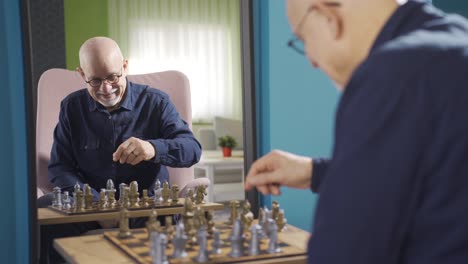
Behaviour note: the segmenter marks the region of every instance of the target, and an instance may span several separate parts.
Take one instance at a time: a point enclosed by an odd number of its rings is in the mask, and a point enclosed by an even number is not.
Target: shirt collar
[[[134,106],[134,92],[132,88],[133,87],[133,83],[129,82],[127,78],[126,79],[126,89],[124,98],[120,105],[119,109],[123,108],[127,110],[133,110]],[[93,99],[89,93],[90,92],[87,92],[88,98],[88,103],[89,109],[91,112],[100,109],[105,109],[105,107]]]
[[[374,52],[382,45],[392,39],[399,36],[407,30],[410,30],[411,25],[408,26],[406,23],[408,19],[410,19],[414,10],[419,7],[425,3],[420,0],[409,0],[408,2],[398,7],[396,11],[392,15],[387,22],[379,34],[370,51],[370,55]]]

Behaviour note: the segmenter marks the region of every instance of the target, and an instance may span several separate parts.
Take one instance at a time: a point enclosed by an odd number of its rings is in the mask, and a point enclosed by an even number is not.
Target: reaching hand
[[[142,140],[134,137],[131,137],[121,144],[118,148],[113,154],[113,158],[114,162],[118,161],[122,164],[127,163],[133,165],[137,164],[144,160],[148,160],[152,159],[155,155],[155,149],[152,144],[147,141]]]
[[[259,191],[265,195],[271,194],[276,195],[280,195],[280,186],[286,186],[301,189],[305,189],[309,188],[311,184],[312,166],[312,159],[308,157],[299,156],[291,153],[275,150],[254,162],[251,167],[247,175],[245,188],[249,191],[252,187],[256,187]]]

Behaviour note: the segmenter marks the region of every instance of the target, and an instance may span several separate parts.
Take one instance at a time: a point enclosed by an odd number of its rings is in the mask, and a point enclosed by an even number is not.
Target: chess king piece
[[[229,239],[231,243],[231,251],[228,255],[233,258],[237,258],[243,256],[243,252],[244,250],[243,246],[244,240],[244,236],[243,227],[241,222],[239,218],[234,221],[233,229]]]
[[[138,208],[140,207],[139,203],[139,199],[138,184],[136,181],[131,181],[129,189],[130,187],[129,196],[128,194],[130,204],[130,208]]]
[[[161,232],[161,226],[159,220],[157,219],[157,215],[158,215],[156,210],[152,210],[150,213],[148,220],[146,223],[146,227],[148,236],[148,240],[150,238],[150,234],[153,232]]]
[[[238,209],[240,206],[239,202],[240,201],[234,200],[230,202],[230,208],[231,208],[230,212],[229,224],[233,224],[238,217]]]
[[[269,237],[268,253],[272,254],[281,252],[281,248],[279,247],[278,238],[278,228],[274,219],[269,218],[267,222],[268,237]]]
[[[245,231],[249,230],[250,227],[254,217],[252,212],[250,210],[251,206],[249,201],[247,200],[245,200],[242,207],[241,221],[243,225]]]
[[[207,229],[207,231],[210,235],[214,233],[215,226],[214,219],[214,214],[213,210],[209,210],[206,215]]]
[[[106,193],[106,189],[102,188],[100,192],[99,200],[98,205],[99,209],[103,209],[107,207],[107,203],[108,199]]]
[[[147,189],[143,189],[143,193],[142,202],[142,207],[149,207],[149,202],[148,191]]]
[[[163,184],[163,188],[161,192],[162,194],[163,203],[167,204],[168,202],[169,204],[169,199],[171,195],[171,190],[169,189],[169,185],[167,181],[166,180]]]
[[[161,183],[158,178],[155,184],[155,188],[153,189],[154,193],[154,202],[157,204],[162,203],[162,194]]]
[[[128,186],[124,183],[120,183],[122,184],[119,184],[119,199],[118,203],[122,206],[123,206],[123,199],[125,187]]]
[[[85,209],[92,209],[93,203],[93,197],[90,185],[88,184],[84,184],[83,189],[84,189],[84,193]]]
[[[275,220],[277,220],[279,212],[280,206],[278,202],[279,201],[273,201],[272,203],[271,218]]]
[[[176,226],[176,230],[174,238],[172,239],[172,243],[174,247],[173,253],[172,257],[176,259],[181,258],[183,258],[187,256],[187,254],[185,250],[186,243],[188,238],[185,234],[185,231],[183,222],[179,221],[179,222]]]
[[[255,256],[259,254],[260,252],[260,237],[259,237],[261,230],[261,226],[257,224],[255,224],[250,228],[251,236],[248,252],[249,256]]]
[[[126,208],[122,208],[120,212],[119,230],[119,234],[118,237],[121,238],[125,238],[130,236],[131,234],[129,227],[129,214],[127,209]]]
[[[196,196],[195,198],[195,202],[196,204],[200,204],[204,203],[204,198],[206,194],[207,196],[206,190],[206,186],[202,185],[199,185],[197,188]]]
[[[53,199],[52,206],[58,208],[62,208],[62,200],[61,189],[59,187],[55,187],[54,189],[53,187]]]
[[[214,230],[213,235],[214,237],[211,245],[212,247],[212,253],[218,255],[222,253],[222,252],[221,248],[223,243],[220,236],[220,231],[218,230]]]
[[[276,223],[278,227],[278,232],[281,232],[284,228],[287,223],[287,219],[285,218],[284,217],[284,210],[282,209],[280,209],[278,216],[276,220]]]
[[[165,233],[169,241],[173,239],[174,233],[175,232],[174,227],[172,224],[172,215],[171,217],[170,215],[165,217]]]
[[[199,263],[204,263],[208,261],[209,259],[207,247],[207,235],[206,226],[201,226],[197,233],[197,240],[199,247],[199,251],[197,256],[195,260]]]
[[[177,204],[178,202],[179,188],[177,184],[173,184],[171,187],[172,195],[172,204]]]
[[[71,208],[71,199],[70,199],[68,191],[64,191],[62,201],[63,199],[63,209],[70,210]]]
[[[150,236],[150,255],[151,255],[153,259],[152,263],[155,264],[169,264],[166,254],[167,240],[166,236],[162,233],[154,232],[152,232]]]

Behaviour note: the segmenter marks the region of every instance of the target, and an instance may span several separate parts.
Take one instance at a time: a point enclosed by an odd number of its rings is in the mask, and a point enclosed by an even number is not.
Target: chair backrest
[[[43,73],[40,78],[38,85],[37,120],[36,127],[36,167],[37,187],[46,192],[51,192],[52,186],[48,180],[48,164],[50,157],[50,153],[53,141],[53,131],[58,121],[58,117],[60,109],[60,102],[70,93],[86,87],[86,83],[77,72],[63,69],[50,69]],[[189,82],[188,78],[182,73],[177,71],[167,71],[161,72],[128,76],[129,81],[150,86],[163,91],[169,95],[177,110],[183,119],[188,123],[191,129],[192,121],[191,98]],[[171,182],[182,187],[194,179],[194,175],[193,168],[168,168]]]

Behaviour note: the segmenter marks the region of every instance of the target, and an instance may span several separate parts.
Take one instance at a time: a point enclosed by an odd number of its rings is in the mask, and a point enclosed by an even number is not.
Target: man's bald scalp
[[[93,37],[84,42],[80,48],[79,53],[80,67],[84,68],[91,63],[102,61],[107,62],[111,60],[123,60],[123,56],[121,51],[117,43],[113,39],[105,37]]]

